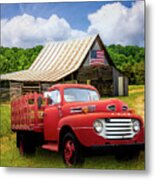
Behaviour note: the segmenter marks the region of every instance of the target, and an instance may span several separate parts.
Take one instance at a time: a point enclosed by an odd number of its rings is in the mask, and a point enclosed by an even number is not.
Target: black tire
[[[24,133],[20,133],[19,138],[19,150],[21,155],[31,155],[35,153],[36,148],[33,135],[32,134]]]
[[[78,141],[77,140],[75,136],[71,133],[66,133],[63,138],[62,144],[62,148],[61,150],[64,163],[69,166],[79,165],[80,163],[80,165],[84,163],[84,159],[82,147]]]
[[[20,132],[17,132],[16,135],[16,147],[19,148],[20,146],[20,142],[19,144],[20,140]]]

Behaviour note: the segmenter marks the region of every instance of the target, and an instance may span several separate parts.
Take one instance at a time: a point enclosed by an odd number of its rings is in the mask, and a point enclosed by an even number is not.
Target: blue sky
[[[106,4],[112,4],[113,2],[108,1],[104,1],[102,2],[73,2],[53,3],[26,3],[6,4],[2,4],[1,7],[1,18],[5,18],[9,19],[15,16],[24,14],[25,13],[32,15],[35,17],[39,17],[48,18],[52,15],[50,14],[56,14],[60,17],[62,17],[66,19],[74,29],[75,28],[82,30],[86,30],[89,24],[88,20],[87,15],[94,12],[100,8],[102,6]],[[132,7],[131,6],[134,1],[125,1],[120,3],[128,7]]]
[[[134,45],[144,46],[144,1],[138,0],[136,1],[112,1],[78,2],[66,2],[33,3],[23,3],[5,4],[1,4],[1,24],[2,28],[1,32],[2,36],[2,40],[1,41],[3,46],[10,46],[29,47],[34,46],[37,44],[44,44],[48,41],[64,40],[82,37],[87,35],[100,34],[101,38],[107,45],[111,44]]]

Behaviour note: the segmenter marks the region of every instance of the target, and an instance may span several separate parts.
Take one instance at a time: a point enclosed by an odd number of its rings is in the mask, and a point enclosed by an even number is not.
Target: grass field
[[[0,128],[1,132],[0,132],[1,154],[0,159],[1,157],[1,166],[6,166],[23,167],[56,168],[64,168],[66,167],[63,163],[61,156],[61,155],[53,152],[49,152],[45,150],[38,148],[36,153],[35,156],[26,156],[22,157],[19,153],[17,148],[16,147],[16,137],[15,133],[12,133],[10,129],[10,107],[8,103],[4,104],[1,104],[0,109],[0,120],[1,118]],[[139,170],[144,170],[144,153],[143,150],[138,158],[138,159],[122,161],[117,161],[113,155],[93,156],[88,157],[85,159],[85,163],[81,166],[75,167],[78,168],[105,169],[134,170],[132,169]],[[130,107],[136,110],[136,112],[144,118],[144,86],[129,86],[129,96],[127,97],[120,97],[118,98],[122,100],[127,103],[128,103],[129,107]]]

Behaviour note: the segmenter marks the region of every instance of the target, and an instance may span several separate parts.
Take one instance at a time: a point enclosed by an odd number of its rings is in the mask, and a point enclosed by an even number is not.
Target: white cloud
[[[69,24],[65,19],[61,18],[60,18],[56,15],[52,15],[49,19],[37,18],[27,14],[23,14],[22,16],[17,16],[9,20],[5,19],[1,19],[1,28],[2,26],[1,33],[2,35],[1,42],[3,46],[7,46],[12,47],[12,46],[23,47],[31,47],[38,44],[43,44],[48,41],[55,41],[62,40],[84,36],[85,34],[84,32],[77,30],[71,28]]]
[[[88,34],[94,34],[99,33],[105,44],[118,44],[129,45],[127,44],[135,45],[133,44],[140,45],[144,45],[144,1],[139,1],[134,3],[132,7],[128,8],[120,3],[118,2],[110,4],[104,5],[98,10],[93,13],[88,15],[88,20],[91,21],[87,31],[85,32],[77,29],[73,29],[67,21],[63,18],[58,17],[58,16],[53,14],[48,19],[40,18],[36,18],[33,16],[26,14],[20,16],[16,16],[10,19],[1,19],[1,45],[10,47],[14,46],[21,47],[31,47],[39,44],[43,44],[49,41],[54,41],[70,39],[82,37]]]
[[[138,2],[134,3],[132,7],[130,8],[127,7],[118,2],[117,3],[109,4],[102,6],[99,10],[92,14],[88,14],[88,18],[90,22],[90,25],[88,29],[88,33],[90,34],[99,33],[101,36],[105,44],[109,44],[138,45],[143,46],[144,44],[144,2],[142,1],[136,1]]]

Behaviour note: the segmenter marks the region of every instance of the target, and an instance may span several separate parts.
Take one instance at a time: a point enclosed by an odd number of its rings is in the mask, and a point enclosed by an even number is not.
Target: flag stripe
[[[97,51],[93,51],[91,52],[90,65],[101,64],[103,65],[104,63],[104,50],[95,50]]]

